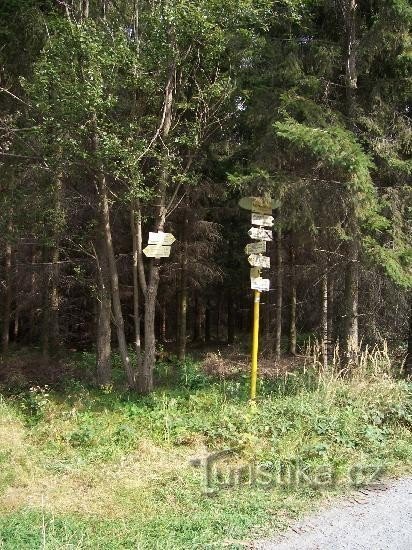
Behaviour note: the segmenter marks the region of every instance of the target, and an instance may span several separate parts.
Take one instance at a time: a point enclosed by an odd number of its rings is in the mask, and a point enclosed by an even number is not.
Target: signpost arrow
[[[251,220],[253,225],[269,227],[272,227],[273,225],[274,220],[273,216],[269,215],[260,214],[258,213],[252,212],[252,220]]]
[[[270,230],[259,227],[253,227],[248,231],[248,235],[253,239],[265,241],[272,241],[273,237],[272,231]]]
[[[174,243],[176,239],[175,238],[172,233],[165,233],[161,231],[157,232],[149,232],[149,245],[156,244],[162,245],[169,246]]]
[[[261,242],[250,243],[246,245],[245,249],[245,253],[249,255],[250,254],[266,252],[266,242],[264,241],[259,241]]]
[[[157,258],[165,258],[170,256],[171,248],[170,246],[163,246],[159,244],[150,244],[145,248],[143,249],[143,253],[144,253],[146,257]]]
[[[252,254],[248,257],[248,261],[251,266],[263,268],[270,268],[270,257],[265,256],[258,254]]]
[[[259,277],[257,278],[251,279],[251,288],[260,292],[265,291],[269,291],[270,287],[270,280]]]

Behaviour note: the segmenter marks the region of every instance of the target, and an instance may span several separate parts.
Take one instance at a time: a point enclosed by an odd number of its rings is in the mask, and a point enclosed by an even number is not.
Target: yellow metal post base
[[[251,375],[250,396],[250,400],[253,401],[256,399],[257,373],[258,367],[258,350],[259,328],[259,320],[260,298],[260,292],[255,289],[254,296],[253,319],[252,349],[251,360]]]

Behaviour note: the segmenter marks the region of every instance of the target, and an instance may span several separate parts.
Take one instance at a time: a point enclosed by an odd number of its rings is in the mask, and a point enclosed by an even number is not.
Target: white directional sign
[[[162,245],[169,246],[174,243],[176,239],[175,238],[172,233],[165,233],[161,231],[157,232],[149,232],[149,245],[156,244]]]
[[[246,245],[245,249],[245,253],[249,255],[250,254],[266,252],[266,242],[264,241],[259,241],[261,242],[250,243]]]
[[[252,220],[251,220],[253,225],[268,227],[272,227],[273,225],[274,220],[273,216],[261,214],[253,212],[252,213]]]
[[[269,257],[258,254],[252,254],[248,257],[248,261],[251,266],[263,268],[270,268],[270,259]]]
[[[252,267],[250,270],[250,279],[255,279],[260,277],[260,269],[257,267]]]
[[[143,252],[147,257],[156,258],[165,258],[170,256],[171,248],[170,246],[163,246],[159,244],[150,244],[145,248],[144,247]]]
[[[259,277],[258,278],[252,279],[251,280],[251,289],[256,290],[260,292],[267,291],[269,291],[270,287],[270,280]]]
[[[249,236],[253,239],[265,241],[272,241],[273,235],[271,230],[266,229],[259,227],[252,227],[248,232]]]

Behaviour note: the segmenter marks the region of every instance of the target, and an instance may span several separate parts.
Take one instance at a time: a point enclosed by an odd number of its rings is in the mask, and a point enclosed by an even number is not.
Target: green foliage
[[[356,71],[358,85],[353,94],[346,89],[344,73],[347,53],[340,38],[345,32],[343,21],[335,7],[324,2],[287,2],[278,4],[272,13],[278,10],[262,40],[250,56],[252,60],[243,74],[244,109],[239,119],[240,131],[244,139],[231,179],[245,192],[257,188],[255,174],[266,173],[266,181],[277,182],[272,189],[282,197],[282,226],[293,231],[300,243],[322,248],[339,245],[340,240],[354,239],[362,243],[367,257],[384,270],[391,279],[402,286],[410,286],[410,216],[404,213],[401,220],[395,220],[387,210],[382,190],[410,184],[411,127],[410,122],[410,31],[411,9],[406,1],[379,1],[369,9],[358,8],[356,24]],[[349,93],[353,105],[349,109]],[[246,156],[250,161],[245,165],[243,160]],[[330,202],[336,206],[331,212]]]
[[[201,369],[200,365],[189,358],[188,358],[179,365],[179,381],[181,386],[185,387],[188,391],[198,390],[205,387],[210,384],[210,379]]]
[[[213,108],[215,118],[225,113],[234,88],[229,67],[240,54],[239,41],[244,41],[241,29],[257,21],[266,4],[247,1],[231,3],[223,10],[214,1],[206,0],[196,5],[180,0],[165,5],[157,4],[141,6],[140,21],[142,32],[138,46],[114,17],[103,21],[91,18],[79,24],[56,16],[48,21],[49,38],[38,61],[34,64],[33,77],[24,81],[24,86],[42,120],[38,130],[51,161],[74,168],[77,162],[87,162],[95,167],[102,166],[109,172],[134,188],[141,179],[142,167],[140,161],[147,156],[162,159],[165,153],[153,137],[158,135],[159,114],[162,110],[165,86],[172,66],[177,78],[174,102],[174,119],[180,123],[173,125],[167,157],[172,178],[178,183],[182,152],[199,149],[208,125],[217,123],[204,118],[204,105]],[[151,177],[140,190],[134,190],[135,195],[145,198]],[[94,133],[98,140],[98,149],[92,152],[89,143]],[[216,72],[216,65],[228,65],[222,71]],[[192,66],[199,64],[194,78]],[[50,134],[54,136],[52,149],[49,142]]]
[[[380,246],[377,242],[370,238],[367,237],[362,241],[370,257],[374,259],[378,265],[383,266],[390,278],[399,285],[406,288],[412,288],[412,276],[411,272],[412,266],[412,250],[410,245],[406,243],[396,248],[389,248],[384,246]]]
[[[96,24],[92,20],[83,25],[74,25],[65,19],[53,18],[49,25],[50,38],[45,47],[42,55],[35,65],[32,78],[22,82],[37,111],[41,115],[41,125],[36,128],[37,137],[43,140],[46,155],[57,168],[63,164],[69,168],[73,160],[88,159],[96,168],[99,161],[110,167],[116,159],[124,159],[123,146],[121,139],[121,127],[113,118],[115,108],[118,104],[120,90],[127,87],[133,79],[133,58],[125,33],[121,30],[114,31]],[[99,151],[93,151],[87,143],[97,130],[99,141]],[[53,143],[49,142],[53,135]]]
[[[370,156],[365,153],[351,132],[342,127],[336,125],[320,127],[313,127],[299,122],[288,116],[284,121],[275,123],[275,128],[278,135],[292,143],[296,148],[304,151],[311,155],[319,162],[328,168],[334,169],[337,178],[341,177],[347,184],[351,199],[354,203],[357,216],[361,222],[367,223],[368,229],[385,229],[389,223],[379,213],[379,207],[377,193],[372,181],[371,172],[373,165]]]
[[[312,153],[315,158],[336,169],[342,171],[349,180],[354,192],[364,190],[364,186],[368,184],[371,188],[370,170],[373,166],[371,159],[364,152],[352,134],[342,127],[334,126],[320,128],[302,124],[291,118],[287,118],[284,122],[274,123],[278,135],[292,142],[299,148]]]
[[[29,423],[35,424],[45,419],[45,415],[49,405],[49,395],[50,390],[48,386],[41,387],[39,386],[35,386],[30,388],[28,392],[20,395],[19,398],[19,405]]]

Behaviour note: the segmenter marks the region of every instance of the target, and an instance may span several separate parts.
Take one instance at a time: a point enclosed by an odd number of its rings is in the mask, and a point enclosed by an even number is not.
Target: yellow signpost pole
[[[270,281],[260,276],[260,268],[270,268],[270,258],[262,255],[266,250],[266,241],[272,241],[273,234],[271,229],[267,229],[273,227],[273,218],[272,213],[273,209],[279,207],[279,202],[271,199],[271,197],[266,196],[262,197],[244,197],[239,200],[239,206],[252,212],[252,226],[248,232],[248,235],[257,242],[248,244],[245,249],[249,262],[252,267],[250,272],[251,286],[254,291],[253,324],[252,335],[251,370],[250,393],[250,401],[254,404],[256,397],[257,378],[258,370],[258,351],[259,329],[259,320],[260,298],[261,291],[269,291]]]
[[[257,374],[258,368],[258,350],[259,328],[259,320],[260,298],[260,293],[257,289],[254,292],[253,325],[252,340],[251,372],[250,397],[251,401],[255,401],[256,397]]]

